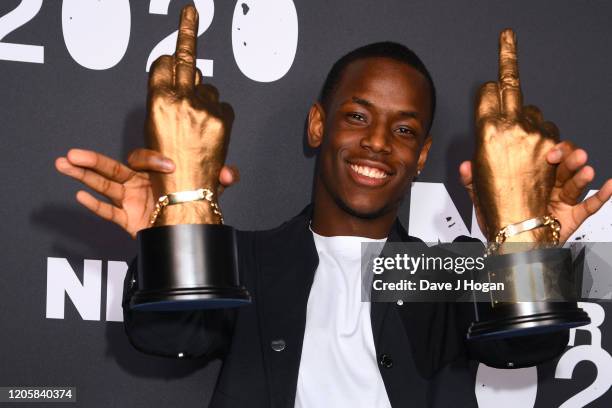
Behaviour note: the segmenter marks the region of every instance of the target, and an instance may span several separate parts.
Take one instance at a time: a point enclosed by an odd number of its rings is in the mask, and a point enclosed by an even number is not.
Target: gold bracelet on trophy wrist
[[[548,246],[553,247],[557,246],[559,243],[561,225],[558,219],[551,214],[533,218],[517,223],[508,225],[501,229],[496,235],[495,240],[488,243],[485,253],[485,257],[497,252],[506,239],[524,232],[531,231],[537,228],[545,227],[549,227],[551,232],[551,240]]]
[[[201,188],[196,190],[176,192],[161,196],[158,200],[150,220],[150,225],[153,226],[162,210],[166,207],[172,205],[203,200],[208,201],[214,214],[219,217],[221,224],[225,223],[220,209],[217,203],[214,199],[214,193],[209,188]]]

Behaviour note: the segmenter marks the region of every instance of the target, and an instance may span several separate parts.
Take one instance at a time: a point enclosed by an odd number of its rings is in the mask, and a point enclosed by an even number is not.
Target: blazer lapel
[[[310,218],[309,206],[302,214],[277,229],[261,235],[256,245],[256,255],[259,259],[257,298],[264,364],[268,380],[270,397],[273,407],[293,407],[294,403],[306,320],[307,303],[315,272],[318,265],[318,258],[312,234],[308,227]]]
[[[371,323],[375,347],[378,351],[384,322],[386,316],[392,304],[388,302],[371,302]],[[417,241],[417,239],[410,237],[399,221],[397,219],[388,236],[387,242],[404,242]]]

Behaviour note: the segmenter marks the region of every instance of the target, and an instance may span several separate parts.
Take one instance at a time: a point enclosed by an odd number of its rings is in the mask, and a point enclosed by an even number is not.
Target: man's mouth
[[[363,176],[376,179],[383,179],[388,177],[388,174],[380,169],[372,167],[353,164],[350,164],[351,169],[357,173]]]
[[[347,161],[351,178],[358,184],[365,187],[379,187],[388,183],[394,173],[393,173],[391,168],[387,165],[376,161],[361,159],[356,159]]]

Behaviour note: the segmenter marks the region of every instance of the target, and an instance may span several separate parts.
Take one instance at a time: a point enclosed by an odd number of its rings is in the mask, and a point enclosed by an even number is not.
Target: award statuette
[[[556,247],[567,239],[562,228],[563,220],[558,220],[555,214],[560,208],[552,204],[552,197],[559,196],[561,184],[556,166],[547,162],[547,153],[559,142],[559,131],[553,123],[544,121],[541,111],[533,106],[523,106],[519,81],[515,34],[510,29],[501,32],[499,55],[499,82],[487,82],[480,89],[476,109],[476,149],[472,165],[472,194],[481,227],[489,243],[487,250],[487,280],[493,281],[501,274],[513,296],[502,301],[476,302],[476,320],[469,329],[468,339],[499,338],[556,331],[588,324],[590,320],[587,314],[576,305],[577,294],[570,250]]]
[[[151,227],[138,232],[139,249],[138,264],[138,288],[131,300],[130,305],[133,310],[163,311],[234,307],[250,302],[250,295],[239,283],[238,263],[235,230],[223,224],[223,217],[218,205],[219,175],[225,159],[233,114],[229,105],[219,102],[219,95],[214,87],[202,84],[202,75],[196,67],[196,46],[198,15],[194,6],[188,5],[182,10],[175,56],[163,55],[151,67],[149,78],[146,128],[147,148],[158,151],[175,162],[175,172],[167,174],[151,173],[152,191],[158,200],[151,218]]]

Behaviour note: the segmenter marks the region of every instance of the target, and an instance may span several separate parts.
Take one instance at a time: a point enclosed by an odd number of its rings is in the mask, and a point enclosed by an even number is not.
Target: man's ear
[[[417,170],[420,171],[424,168],[432,142],[432,139],[430,134],[428,134],[424,141],[420,154],[418,159]]]
[[[316,102],[311,107],[309,111],[308,120],[308,125],[307,129],[308,133],[308,143],[311,148],[318,148],[322,144],[324,133],[325,113],[323,108],[320,103]]]

